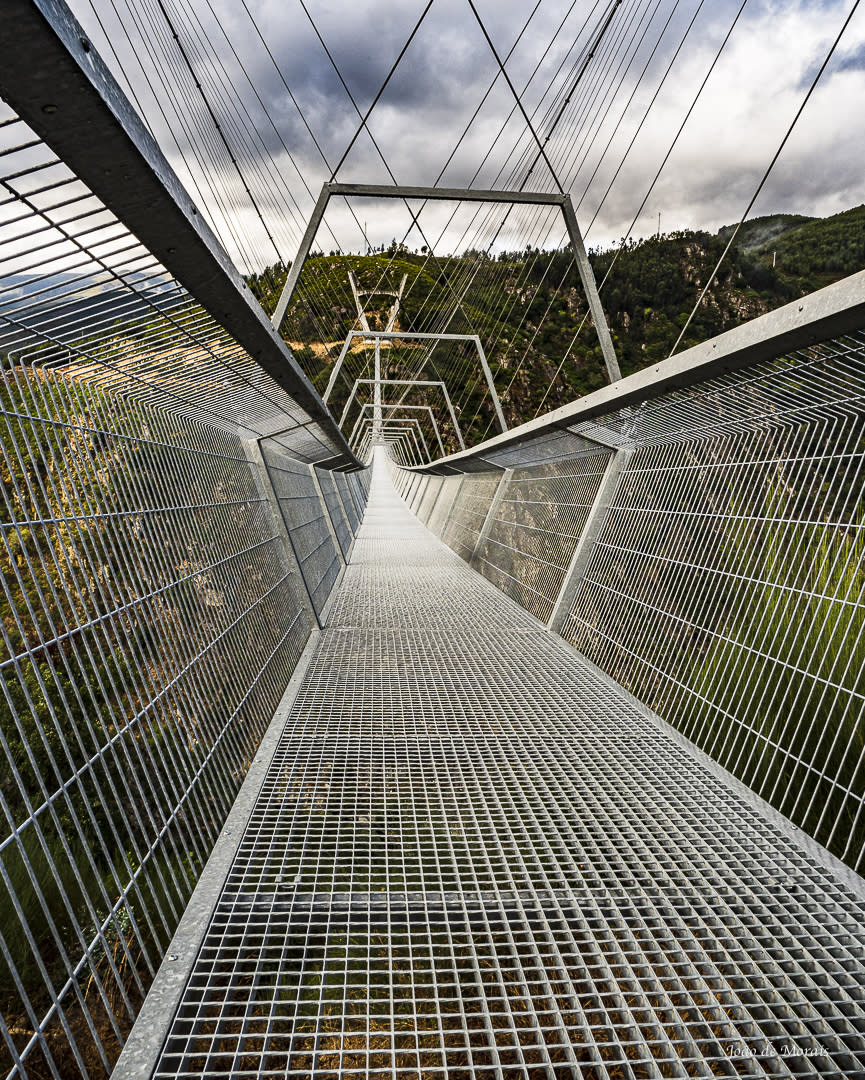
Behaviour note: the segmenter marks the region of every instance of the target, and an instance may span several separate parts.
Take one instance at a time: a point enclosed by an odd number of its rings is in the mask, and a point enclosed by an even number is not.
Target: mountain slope
[[[604,385],[606,378],[601,355],[590,321],[576,334],[587,312],[581,286],[568,252],[547,253],[528,250],[477,260],[471,271],[471,285],[457,306],[454,289],[460,280],[460,261],[429,256],[392,244],[392,249],[367,256],[319,255],[310,259],[302,275],[305,300],[294,303],[281,330],[310,376],[322,390],[347,331],[358,324],[347,272],[352,271],[365,295],[364,307],[372,328],[383,329],[393,298],[374,291],[396,289],[403,274],[408,281],[396,328],[408,330],[447,325],[451,333],[478,333],[483,340],[508,422],[514,425]],[[678,349],[684,349],[865,267],[865,205],[823,220],[795,215],[767,215],[743,226]],[[725,248],[732,226],[713,233],[687,230],[627,243],[620,249],[589,253],[624,375],[668,357],[704,285]],[[472,367],[471,347],[453,346],[451,395],[466,415],[476,415],[476,438],[491,430],[494,418]],[[264,276],[249,280],[266,309],[272,309],[286,269],[273,267],[270,281]],[[348,388],[336,389],[332,405],[338,408]]]

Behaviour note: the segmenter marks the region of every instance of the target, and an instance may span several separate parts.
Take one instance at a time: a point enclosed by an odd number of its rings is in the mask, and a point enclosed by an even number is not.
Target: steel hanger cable
[[[852,18],[859,6],[861,0],[855,0],[821,65],[815,75],[800,105],[790,123],[778,147],[763,174],[740,219],[733,230],[723,251],[707,280],[669,355],[674,355],[680,344],[699,307],[706,295],[740,230],[765,184],[828,65]]]

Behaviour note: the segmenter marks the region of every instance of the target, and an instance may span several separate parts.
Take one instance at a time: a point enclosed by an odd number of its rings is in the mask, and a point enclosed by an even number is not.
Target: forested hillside
[[[566,252],[552,254],[530,249],[489,258],[476,254],[472,280],[459,308],[455,301],[463,261],[410,251],[395,242],[387,249],[367,256],[313,255],[302,272],[303,296],[290,308],[282,332],[307,372],[321,391],[346,332],[358,323],[347,277],[351,270],[361,290],[373,291],[363,301],[372,328],[383,328],[393,297],[373,293],[377,289],[395,290],[403,274],[407,279],[396,328],[415,331],[446,324],[451,332],[479,334],[484,342],[509,423],[518,423],[603,385],[606,380],[599,347],[590,322],[574,337],[587,311],[579,280]],[[865,205],[824,219],[775,214],[750,221],[742,228],[680,345],[681,350],[865,267]],[[715,233],[684,230],[589,253],[624,375],[667,357],[732,232],[732,225]],[[286,272],[281,266],[249,281],[267,311],[272,309]],[[465,411],[478,406],[456,386],[451,392]],[[470,349],[456,349],[468,359]]]

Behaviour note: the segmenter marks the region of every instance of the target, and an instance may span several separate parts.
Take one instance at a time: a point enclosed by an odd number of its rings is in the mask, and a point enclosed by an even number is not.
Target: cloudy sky
[[[468,0],[434,0],[359,137],[358,112],[366,113],[425,8],[428,0],[164,0],[165,11],[144,12],[133,0],[75,0],[74,9],[142,111],[156,138],[238,262],[251,266],[292,256],[319,188],[340,162],[338,181],[417,184],[555,190],[555,180],[543,160],[526,176],[538,148]],[[739,0],[477,0],[476,9],[563,187],[572,191],[589,245],[608,246],[631,230],[638,237],[661,229],[717,227],[739,219],[851,8],[854,0],[746,0]],[[865,140],[865,5],[855,14],[751,214],[786,211],[824,216],[863,202]],[[557,227],[538,215],[479,220],[440,204],[426,209],[407,242],[414,248],[427,241],[443,252],[467,243],[507,246],[559,242]],[[412,226],[408,210],[398,203],[340,203],[330,209],[317,246],[361,251],[363,224],[373,245],[401,238]]]

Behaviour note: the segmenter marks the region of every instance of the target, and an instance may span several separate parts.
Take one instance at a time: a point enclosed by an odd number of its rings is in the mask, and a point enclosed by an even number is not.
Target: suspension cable
[[[855,0],[846,18],[808,89],[806,94],[789,125],[778,147],[763,174],[740,219],[730,236],[726,245],[712,272],[709,276],[669,355],[671,357],[675,354],[694,316],[715,278],[734,241],[764,186],[820,80],[852,18],[860,4],[860,0]]]

